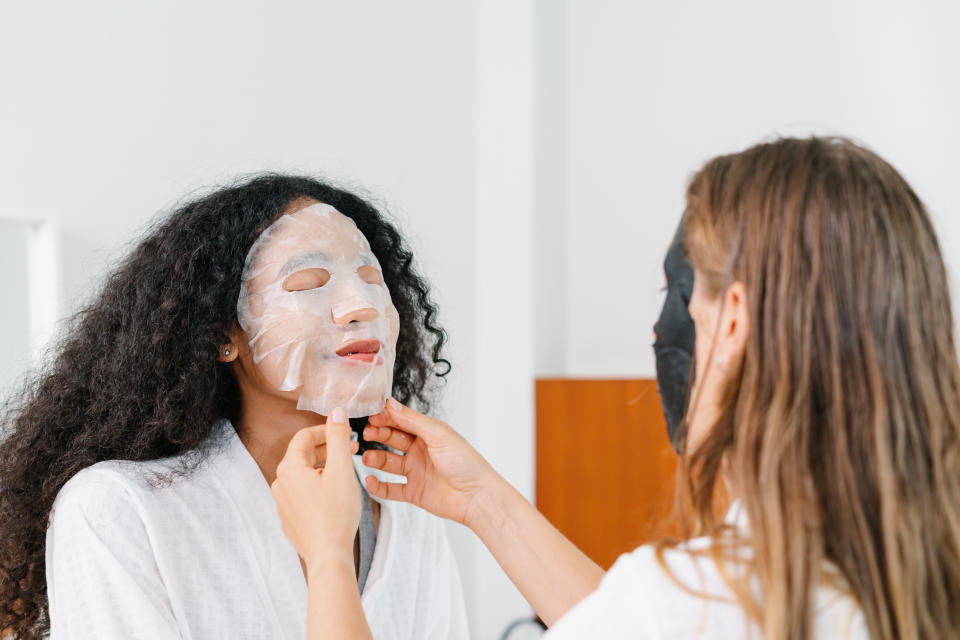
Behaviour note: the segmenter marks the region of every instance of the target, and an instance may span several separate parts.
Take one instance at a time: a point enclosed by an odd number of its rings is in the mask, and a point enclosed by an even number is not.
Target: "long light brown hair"
[[[721,400],[721,416],[703,442],[683,460],[682,480],[698,533],[714,536],[710,554],[721,564],[730,560],[730,530],[715,517],[718,479],[724,471],[749,517],[749,530],[733,534],[735,545],[751,548],[749,578],[727,579],[742,606],[770,640],[811,638],[816,589],[825,583],[844,588],[857,600],[873,640],[927,640],[960,636],[960,378],[946,271],[937,238],[924,205],[901,175],[879,156],[845,139],[781,139],[709,161],[692,179],[687,194],[686,244],[690,260],[712,296],[719,296],[733,280],[745,284],[751,326],[745,356]],[[755,600],[750,580],[761,582],[762,603]]]

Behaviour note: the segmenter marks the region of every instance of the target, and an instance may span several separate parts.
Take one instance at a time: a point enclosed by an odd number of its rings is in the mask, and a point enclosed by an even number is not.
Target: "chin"
[[[381,412],[385,405],[387,395],[378,395],[376,396],[367,396],[348,399],[332,404],[325,398],[312,398],[301,396],[297,406],[298,410],[311,411],[320,415],[328,415],[335,408],[340,407],[344,408],[349,418],[361,418],[370,416]]]

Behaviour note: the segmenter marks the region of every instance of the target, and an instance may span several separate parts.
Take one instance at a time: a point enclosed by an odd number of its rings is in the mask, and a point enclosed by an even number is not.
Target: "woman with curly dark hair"
[[[99,296],[77,315],[51,363],[7,410],[0,459],[0,628],[22,638],[38,638],[49,630],[54,638],[303,638],[305,633],[307,572],[283,532],[269,484],[293,434],[320,421],[324,412],[345,404],[358,430],[389,394],[428,409],[438,380],[450,369],[440,353],[445,340],[425,282],[412,268],[412,255],[394,226],[363,198],[311,178],[269,174],[256,177],[188,202],[155,227],[108,279]],[[362,515],[355,541],[355,566],[364,609],[377,638],[465,637],[466,625],[458,573],[440,523],[407,505],[374,501],[362,492]],[[369,472],[356,457],[356,472],[362,481]]]

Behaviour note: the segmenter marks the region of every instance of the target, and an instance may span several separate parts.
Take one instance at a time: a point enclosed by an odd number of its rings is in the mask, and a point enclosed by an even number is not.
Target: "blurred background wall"
[[[708,158],[780,134],[843,134],[864,142],[901,169],[930,207],[956,284],[960,228],[956,149],[960,146],[960,8],[947,0],[915,2],[646,2],[603,0],[407,0],[128,3],[117,0],[35,3],[0,0],[0,255],[4,276],[0,385],[21,373],[54,320],[76,309],[149,224],[191,193],[247,172],[267,169],[317,172],[375,197],[399,220],[431,282],[450,338],[451,373],[442,413],[530,497],[533,492],[533,382],[536,377],[653,377],[650,331],[659,310],[662,255],[682,210],[685,181]],[[474,638],[493,638],[529,609],[483,548],[461,528],[449,527],[465,583]]]

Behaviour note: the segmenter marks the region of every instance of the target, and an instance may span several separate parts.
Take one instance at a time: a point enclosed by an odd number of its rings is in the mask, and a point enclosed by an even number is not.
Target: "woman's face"
[[[391,392],[399,319],[382,276],[380,266],[367,241],[351,220],[329,205],[310,201],[297,203],[261,234],[248,253],[237,310],[238,319],[249,354],[261,377],[287,398],[297,398],[298,408],[326,415],[335,407],[344,407],[351,418],[378,413]]]
[[[668,252],[665,264],[667,297],[654,331],[654,348],[657,355],[658,383],[671,442],[680,451],[692,452],[701,444],[720,415],[721,400],[732,371],[736,371],[744,354],[749,325],[744,284],[736,281],[719,295],[710,291],[704,274],[693,268],[686,259],[681,245],[675,243]],[[678,430],[683,416],[687,417],[686,443],[680,442]]]

